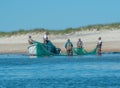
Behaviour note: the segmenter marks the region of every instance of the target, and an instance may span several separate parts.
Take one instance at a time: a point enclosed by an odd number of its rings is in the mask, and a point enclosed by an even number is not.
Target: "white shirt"
[[[48,38],[48,35],[45,34],[43,37],[44,39]]]
[[[102,42],[102,40],[100,40],[99,39],[98,44],[101,44]]]

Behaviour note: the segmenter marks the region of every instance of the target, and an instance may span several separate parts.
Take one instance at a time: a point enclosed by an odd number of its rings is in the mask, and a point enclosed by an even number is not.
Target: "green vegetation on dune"
[[[33,33],[34,32],[35,33],[47,31],[44,29],[37,29],[27,30],[21,29],[17,31],[7,32],[0,32],[0,37],[6,37],[4,36],[8,37],[14,35],[18,35],[22,34]]]
[[[113,23],[109,24],[104,24],[90,25],[77,28],[69,28],[62,30],[50,30],[42,28],[33,29],[31,30],[27,30],[21,29],[17,31],[7,32],[0,32],[0,37],[8,36],[7,37],[9,36],[22,34],[33,33],[39,33],[47,31],[51,34],[55,34],[55,35],[59,34],[63,34],[75,32],[79,31],[88,30],[98,30],[96,31],[103,30],[114,30],[112,29],[116,30],[114,29],[120,29],[120,23]]]

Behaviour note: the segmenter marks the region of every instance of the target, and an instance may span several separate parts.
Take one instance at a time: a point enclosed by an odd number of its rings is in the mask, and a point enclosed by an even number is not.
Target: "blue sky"
[[[56,29],[54,30],[61,29],[70,28],[70,27],[74,28],[84,26],[86,25],[99,24],[109,23],[120,22],[120,0],[0,0],[0,31],[12,31],[22,29],[32,29],[37,28]]]

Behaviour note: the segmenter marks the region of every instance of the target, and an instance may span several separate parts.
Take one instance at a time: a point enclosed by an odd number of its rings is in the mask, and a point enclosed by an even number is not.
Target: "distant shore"
[[[76,47],[76,43],[78,40],[78,38],[81,38],[84,44],[84,48],[88,51],[90,51],[95,48],[97,43],[98,37],[100,37],[101,35],[103,43],[102,52],[120,52],[120,47],[119,49],[120,41],[120,31],[119,29],[117,30],[109,30],[93,31],[83,31],[75,32],[67,34],[62,34],[64,35],[60,34],[56,35],[50,34],[49,36],[49,40],[51,40],[55,46],[61,48],[62,52],[66,51],[65,50],[64,45],[68,38],[73,42],[74,46],[75,47]],[[39,41],[39,42],[43,42],[43,34],[45,33],[29,33],[27,34],[16,35],[9,37],[1,37],[0,40],[0,53],[28,53],[28,51],[27,47],[29,46],[28,41],[28,35],[31,35],[33,39]]]

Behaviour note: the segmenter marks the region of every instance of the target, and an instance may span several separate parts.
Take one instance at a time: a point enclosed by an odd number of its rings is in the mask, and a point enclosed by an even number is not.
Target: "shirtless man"
[[[28,39],[28,43],[31,44],[33,44],[33,40],[31,36],[29,35]]]

